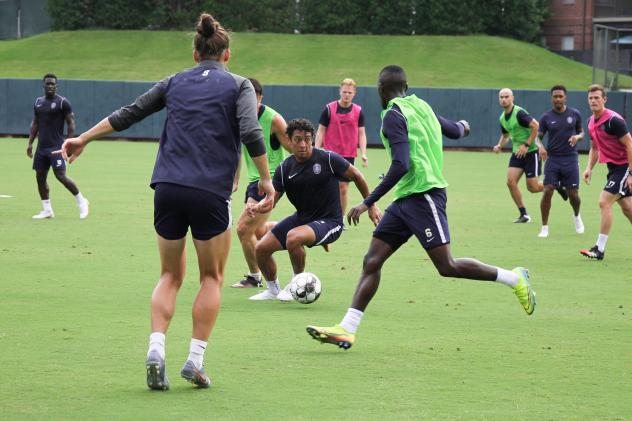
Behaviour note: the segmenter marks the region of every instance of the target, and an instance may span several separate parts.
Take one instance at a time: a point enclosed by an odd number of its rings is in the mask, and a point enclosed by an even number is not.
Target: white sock
[[[81,192],[79,192],[73,197],[75,197],[77,204],[81,204],[85,199]]]
[[[196,367],[196,368],[201,369],[203,365],[204,354],[207,346],[207,342],[192,338],[190,344],[190,350],[188,360],[192,361]]]
[[[165,334],[160,332],[154,332],[150,334],[149,343],[149,347],[148,354],[155,349],[159,354],[164,360],[165,356]]]
[[[260,282],[262,277],[262,276],[261,272],[253,273],[251,272],[250,271],[248,275],[254,278],[258,281]]]
[[[357,330],[363,316],[363,312],[353,308],[349,308],[346,313],[344,317],[340,323],[340,326],[349,332],[355,334]]]
[[[596,244],[599,250],[599,251],[603,253],[605,250],[606,244],[608,239],[608,235],[603,234],[599,234]]]
[[[42,200],[42,204],[44,212],[45,211],[52,211],[52,207],[50,199],[46,200]]]
[[[511,271],[498,267],[497,270],[497,277],[496,281],[511,287],[513,288],[517,285],[519,278],[517,274]]]
[[[280,289],[278,279],[273,280],[275,281],[266,281],[268,290],[273,294],[277,296],[280,291]]]
[[[548,225],[542,225],[541,229],[541,233],[545,233],[548,234],[549,230],[549,229]]]

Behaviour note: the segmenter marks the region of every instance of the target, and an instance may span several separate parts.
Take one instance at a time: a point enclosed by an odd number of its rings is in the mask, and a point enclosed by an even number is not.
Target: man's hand
[[[592,170],[588,169],[586,169],[583,174],[583,178],[586,184],[589,185],[591,180],[592,172]]]
[[[571,146],[573,147],[577,144],[578,140],[577,136],[575,135],[574,135],[570,137],[568,141]]]
[[[26,153],[29,158],[31,158],[33,157],[32,148],[32,144],[29,144],[27,147]]]
[[[501,146],[498,144],[493,147],[493,152],[498,153],[496,154],[500,153],[501,149]]]
[[[70,164],[76,160],[83,151],[87,143],[87,142],[80,137],[66,139],[62,145],[61,149],[52,152],[53,155],[57,155],[61,154],[62,158]]]
[[[632,171],[630,170],[628,170],[627,182],[627,186],[628,190],[632,192]]]
[[[235,193],[238,189],[238,181],[235,180],[233,183],[232,189],[232,193]]]
[[[372,205],[368,210],[368,216],[375,226],[377,226],[380,221],[382,217],[382,213],[379,208],[375,205]]]
[[[271,179],[267,179],[265,180],[259,180],[258,185],[258,191],[259,195],[265,195],[265,198],[256,204],[251,206],[247,206],[247,212],[249,216],[254,217],[256,213],[268,213],[273,209],[274,205],[275,191]]]
[[[461,120],[457,122],[464,126],[464,132],[463,137],[465,137],[469,135],[470,131],[470,127],[469,123],[465,120]]]
[[[527,148],[526,144],[521,144],[516,153],[515,154],[517,158],[523,158],[526,154],[528,150],[528,146]]]
[[[347,220],[350,226],[353,222],[353,226],[358,224],[360,215],[368,210],[368,207],[363,203],[361,203],[351,208],[347,214]]]
[[[362,163],[363,167],[367,168],[368,166],[368,156],[367,158],[366,154],[363,154],[361,158],[362,159]]]
[[[548,157],[548,153],[546,149],[543,146],[539,146],[538,149],[539,154],[541,159],[544,161],[546,161]]]

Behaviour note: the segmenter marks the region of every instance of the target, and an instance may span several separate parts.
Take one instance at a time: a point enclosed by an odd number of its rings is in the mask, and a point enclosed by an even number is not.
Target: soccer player
[[[295,275],[304,272],[306,257],[305,247],[330,244],[337,240],[342,233],[343,219],[339,197],[338,181],[345,178],[353,181],[364,198],[369,195],[369,188],[361,172],[354,166],[334,152],[312,148],[314,129],[310,121],[305,119],[294,119],[288,123],[287,134],[291,142],[293,153],[278,166],[274,174],[273,183],[275,189],[274,204],[286,193],[296,212],[276,224],[256,245],[256,255],[258,264],[266,280],[267,289],[251,297],[252,301],[269,300],[292,301],[288,286],[281,291],[277,275],[276,264],[272,256],[276,251],[287,249]],[[368,207],[370,219],[376,224],[382,215],[376,205]],[[250,205],[251,215],[258,211],[260,205]]]
[[[576,144],[584,138],[581,116],[579,111],[566,105],[566,89],[562,84],[551,87],[551,97],[553,108],[545,113],[540,117],[538,138],[540,142],[548,132],[547,148],[542,147],[543,158],[546,162],[544,173],[544,190],[541,202],[542,227],[538,237],[547,238],[549,234],[548,220],[551,206],[551,200],[555,190],[559,192],[565,200],[569,200],[574,213],[575,230],[579,234],[584,233],[584,226],[580,215],[579,178],[579,164]]]
[[[360,215],[391,189],[395,187],[395,200],[386,210],[383,217],[375,230],[367,253],[364,258],[362,273],[351,306],[340,323],[333,327],[308,326],[307,331],[313,338],[323,343],[330,343],[347,350],[353,345],[356,333],[366,308],[376,292],[380,282],[382,266],[388,258],[414,234],[442,276],[490,281],[494,281],[510,286],[527,314],[532,314],[536,306],[535,295],[529,283],[528,271],[520,267],[510,270],[490,266],[469,258],[453,259],[450,250],[450,237],[446,212],[446,181],[443,176],[442,127],[431,107],[417,96],[405,94],[408,88],[405,72],[400,66],[391,65],[384,68],[379,74],[378,91],[383,106],[381,138],[391,158],[391,165],[384,179],[363,202],[350,209],[347,217],[349,222],[358,223]]]
[[[59,149],[64,140],[64,124],[68,125],[67,136],[73,138],[75,129],[74,116],[70,102],[64,97],[57,94],[57,77],[50,73],[43,76],[43,84],[44,96],[36,98],[34,105],[34,116],[30,128],[27,150],[27,156],[33,159],[33,168],[36,173],[36,177],[39,194],[42,202],[43,210],[31,218],[36,219],[42,219],[55,218],[49,195],[49,187],[47,181],[48,171],[52,167],[55,178],[74,195],[79,211],[79,215],[82,220],[89,215],[89,203],[79,190],[75,182],[66,175],[66,163],[61,157],[52,155],[53,151]],[[36,136],[38,140],[37,147],[33,156],[33,143]]]
[[[364,120],[364,115],[360,106],[352,102],[356,94],[356,84],[354,80],[347,78],[341,81],[339,93],[340,99],[327,104],[322,111],[316,136],[315,147],[333,151],[345,158],[349,163],[354,164],[358,146],[360,147],[363,167],[368,167],[368,158],[366,154],[367,141]],[[341,180],[339,185],[340,191],[340,198],[343,214],[347,209],[349,180]]]
[[[529,192],[535,193],[543,191],[543,185],[538,178],[541,173],[541,163],[536,140],[538,129],[538,122],[530,116],[526,110],[514,104],[514,95],[510,89],[506,88],[499,91],[499,102],[504,111],[500,115],[499,119],[502,133],[498,143],[492,149],[498,154],[511,137],[512,143],[512,152],[507,173],[507,184],[511,196],[519,210],[520,215],[513,223],[527,223],[531,221],[523,201],[521,193],[518,187],[518,183],[524,172],[526,176],[526,185]]]
[[[259,173],[259,189],[267,196],[259,205],[264,214],[272,208],[274,189],[271,182],[261,128],[257,119],[257,101],[251,82],[245,78],[228,72],[225,67],[230,58],[229,34],[210,14],[202,13],[196,25],[193,56],[198,65],[162,80],[128,106],[121,108],[78,137],[66,140],[61,149],[62,156],[75,160],[90,141],[112,132],[124,130],[147,116],[164,108],[167,113],[151,182],[154,189],[154,220],[161,265],[161,276],[153,292],[151,302],[151,330],[146,365],[148,388],[156,390],[167,390],[169,385],[165,369],[165,335],[175,311],[176,297],[184,279],[186,234],[190,226],[198,259],[200,286],[192,308],[193,328],[188,357],[181,371],[181,376],[198,387],[209,388],[211,381],[204,371],[203,357],[219,311],[224,269],[230,247],[231,209],[229,200],[240,155],[240,142],[245,145]]]
[[[268,165],[271,175],[274,174],[275,169],[284,159],[284,148],[291,152],[291,148],[286,133],[287,124],[281,115],[270,107],[262,103],[263,95],[263,88],[258,80],[250,78],[257,97],[258,119],[262,129],[268,160]],[[249,271],[242,280],[231,286],[235,288],[245,288],[260,287],[262,283],[262,276],[256,261],[255,248],[257,240],[261,239],[268,229],[266,221],[271,213],[258,214],[250,217],[245,206],[237,222],[237,233]],[[249,203],[257,203],[264,198],[258,194],[259,173],[252,159],[247,153],[243,153],[248,173],[249,183],[246,189],[245,198],[246,207]],[[234,190],[236,190],[239,177],[239,168],[236,174]]]
[[[583,174],[584,181],[589,184],[591,180],[592,170],[597,162],[606,163],[608,168],[607,182],[599,198],[599,205],[601,212],[600,230],[596,245],[589,249],[579,251],[583,255],[592,259],[602,260],[605,255],[605,249],[612,223],[612,206],[616,201],[625,215],[632,224],[632,139],[625,121],[619,114],[605,107],[607,99],[605,89],[600,85],[590,85],[588,92],[588,102],[592,112],[588,125],[589,134],[592,140],[586,169]]]

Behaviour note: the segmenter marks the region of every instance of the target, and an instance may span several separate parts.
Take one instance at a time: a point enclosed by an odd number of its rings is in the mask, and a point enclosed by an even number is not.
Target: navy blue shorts
[[[623,197],[627,197],[632,196],[632,192],[627,188],[627,176],[628,164],[617,165],[617,164],[608,163],[607,166],[608,167],[607,182],[603,190],[615,195],[619,194]]]
[[[381,220],[373,233],[374,237],[386,242],[395,250],[408,241],[413,234],[422,246],[426,250],[450,243],[450,237],[446,212],[447,197],[445,189],[436,188],[423,193],[414,194],[397,200],[387,207]]]
[[[60,148],[51,148],[41,149],[37,148],[33,157],[33,169],[37,171],[47,170],[52,167],[54,171],[59,170],[66,170],[66,164],[61,155],[53,155],[52,152]]]
[[[333,243],[335,241],[340,237],[343,229],[343,223],[341,219],[329,219],[317,220],[306,223],[300,221],[296,214],[294,214],[286,218],[275,224],[271,231],[273,235],[277,238],[283,248],[286,249],[286,241],[288,232],[294,228],[304,225],[308,226],[315,232],[316,240],[314,244],[308,247]]]
[[[258,185],[259,181],[253,181],[248,184],[245,192],[245,196],[244,203],[247,203],[249,198],[251,198],[258,202],[264,199],[266,195],[259,195],[258,192]]]
[[[232,221],[230,205],[230,201],[210,192],[194,188],[168,183],[159,183],[155,185],[154,204],[154,224],[156,232],[165,239],[172,240],[180,239],[186,236],[189,226],[194,239],[205,241],[225,231],[231,227]]]
[[[526,154],[523,158],[519,158],[514,154],[512,153],[509,163],[509,167],[519,168],[523,169],[526,176],[526,178],[532,178],[541,175],[541,162],[538,151],[534,151]]]
[[[544,170],[544,185],[552,185],[556,187],[561,186],[567,189],[578,189],[580,184],[579,171],[579,163],[577,155],[570,155],[568,156],[548,156]]]

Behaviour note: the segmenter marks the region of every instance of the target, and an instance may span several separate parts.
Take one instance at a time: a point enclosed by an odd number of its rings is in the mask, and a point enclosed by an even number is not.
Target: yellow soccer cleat
[[[353,344],[355,340],[355,334],[349,332],[339,325],[332,327],[326,327],[308,326],[306,329],[309,335],[314,339],[322,343],[327,343],[335,345],[345,350],[349,349]]]
[[[513,289],[514,293],[527,314],[530,315],[534,312],[536,304],[536,294],[533,290],[529,282],[529,274],[528,270],[522,267],[515,267],[512,271],[518,275],[519,279],[518,284]]]

